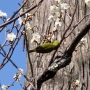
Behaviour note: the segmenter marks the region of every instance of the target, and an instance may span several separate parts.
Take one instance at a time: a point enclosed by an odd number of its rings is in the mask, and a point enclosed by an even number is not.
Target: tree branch
[[[44,0],[40,0],[38,4],[34,5],[33,7],[28,9],[24,12],[18,16],[14,18],[10,17],[13,18],[3,24],[0,25],[0,28],[4,27],[5,26],[8,24],[9,24],[18,19],[18,18],[23,16],[27,13],[33,10],[41,4]],[[2,29],[0,31],[1,33]]]
[[[54,61],[42,74],[38,79],[37,82],[37,90],[40,90],[42,83],[45,82],[45,81],[50,79],[54,77],[59,69],[60,69],[70,64],[73,52],[75,49],[77,45],[84,35],[87,34],[88,30],[89,32],[90,26],[90,21],[88,21],[85,25],[81,30],[81,31],[78,35],[73,41],[70,46],[68,50],[64,52],[64,53],[59,59]]]

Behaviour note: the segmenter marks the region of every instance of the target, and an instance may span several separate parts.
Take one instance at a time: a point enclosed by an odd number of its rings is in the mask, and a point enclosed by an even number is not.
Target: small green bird
[[[58,48],[59,47],[59,43],[56,39],[53,43],[48,42],[44,43],[32,50],[29,50],[29,53],[33,52],[42,53],[48,53]]]

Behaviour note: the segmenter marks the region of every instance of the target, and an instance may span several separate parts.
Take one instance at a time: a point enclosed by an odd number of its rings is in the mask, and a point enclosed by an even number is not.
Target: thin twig
[[[76,14],[77,4],[77,0],[76,2],[76,6],[74,12],[72,16],[72,19],[69,25],[65,31],[63,35],[61,41],[60,39],[59,47],[65,38],[65,35],[71,26],[74,18],[75,12]],[[58,49],[56,49],[52,56],[48,66],[50,66],[54,60],[54,57]]]
[[[86,15],[77,23],[77,24],[73,26],[73,28],[70,33],[66,36],[64,37],[67,38],[75,29],[86,17],[90,15],[90,13]]]
[[[40,2],[31,8],[28,9],[24,12],[18,16],[14,18],[13,18],[10,20],[1,25],[0,24],[0,28],[1,28],[11,23],[16,20],[20,17],[24,16],[25,14],[31,11],[40,5],[44,0],[41,0]],[[0,31],[1,33],[2,29]]]

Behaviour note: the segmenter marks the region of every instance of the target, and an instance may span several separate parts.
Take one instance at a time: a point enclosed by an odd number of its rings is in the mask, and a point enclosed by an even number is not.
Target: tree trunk
[[[84,37],[87,37],[87,43],[84,45],[75,49],[77,50],[73,52],[73,54],[71,62],[69,65],[61,69],[56,73],[55,77],[49,80],[48,80],[42,84],[41,90],[90,90],[90,85],[89,87],[90,81],[90,43],[90,32],[88,32],[88,34]],[[39,9],[35,9],[29,13],[33,14],[36,11],[34,18],[33,17],[31,22],[30,20],[30,24],[33,26],[35,26],[35,32],[38,32],[42,34],[48,34],[49,30],[52,31],[53,29],[53,22],[51,25],[48,21],[48,18],[51,12],[50,11],[50,6],[56,4],[55,1],[56,0],[44,0],[38,8]],[[54,52],[44,54],[40,54],[35,52],[29,54],[30,57],[30,61],[28,57],[27,60],[27,70],[26,74],[29,79],[34,83],[35,87],[37,87],[36,85],[38,77],[42,74],[42,73],[48,66],[53,53]],[[86,6],[84,0],[63,0],[63,2],[66,2],[71,5],[69,6],[73,8],[72,9],[67,11],[67,13],[65,16],[65,23],[63,23],[61,30],[56,33],[56,37],[60,40],[64,32],[68,25],[69,25],[70,21],[67,15],[71,14],[72,15],[75,8],[75,1],[78,1],[78,5],[77,8],[72,25],[70,29],[71,31],[73,28],[73,26],[77,24],[83,17],[89,13],[89,7]],[[86,22],[87,21],[90,19],[90,17],[88,16],[80,23],[71,35],[67,38],[65,42],[63,42],[59,49],[56,55],[62,55],[60,54],[62,53],[58,52],[59,50],[61,51],[64,52],[70,45],[74,39],[81,30],[81,29]],[[35,48],[36,46],[35,42],[34,44],[30,43],[30,41],[32,37],[32,31],[27,31],[27,36],[29,45],[29,49]],[[41,0],[35,0],[34,4],[31,6],[33,0],[28,0],[28,4],[26,5],[27,9],[30,5],[31,7],[35,4],[39,4],[37,3]],[[75,87],[75,81],[78,80],[80,81],[80,83],[78,87]],[[27,86],[29,82],[27,81],[25,81],[25,86]],[[31,60],[31,65],[30,63]],[[28,89],[29,90],[30,86]]]

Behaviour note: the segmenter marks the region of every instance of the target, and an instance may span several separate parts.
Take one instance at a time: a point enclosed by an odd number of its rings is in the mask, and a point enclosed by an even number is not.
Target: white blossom
[[[55,12],[59,11],[59,7],[58,7],[54,5],[52,6],[50,6],[50,10],[53,12]]]
[[[2,90],[7,90],[7,86],[3,85],[1,86]]]
[[[87,38],[85,37],[84,36],[81,40],[81,41],[83,44],[87,43]]]
[[[51,38],[51,42],[53,42],[55,39],[55,35],[53,34]]]
[[[16,35],[12,32],[8,34],[7,35],[6,40],[11,41],[13,41],[16,37]]]
[[[21,8],[19,13],[22,14],[24,12],[23,8],[22,10]]]
[[[54,26],[53,31],[56,31],[58,28]]]
[[[32,14],[28,13],[25,14],[26,19],[28,17],[32,17]]]
[[[86,5],[90,6],[90,0],[85,0]]]
[[[22,75],[20,74],[22,73],[17,73],[12,77],[18,82],[20,82],[20,79]]]
[[[25,25],[26,30],[31,30],[32,28],[30,23],[29,22],[28,20]]]
[[[62,26],[62,22],[60,21],[56,21],[55,24],[55,26],[57,29]]]
[[[13,77],[17,82],[20,82],[20,80],[21,74],[20,76],[17,72]]]
[[[52,15],[50,15],[48,19],[49,21],[53,21],[54,20],[54,16]]]
[[[80,82],[79,80],[76,80],[75,83],[76,86],[79,86]]]
[[[0,17],[8,17],[6,16],[8,15],[0,10]]]
[[[60,16],[60,12],[55,12],[54,17],[56,17],[56,18]]]
[[[22,25],[23,20],[22,19],[20,16],[18,19],[20,25]]]
[[[35,41],[37,41],[37,43],[40,38],[41,37],[39,33],[33,33],[32,36],[31,43]]]
[[[19,69],[21,76],[24,72],[24,70],[20,68]]]
[[[19,72],[14,75],[13,78],[18,82],[20,82],[20,79],[24,72],[23,69],[19,68],[18,67]]]
[[[60,6],[61,4],[61,9],[67,9],[71,6],[69,4],[65,3],[61,3]]]

